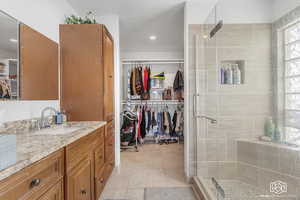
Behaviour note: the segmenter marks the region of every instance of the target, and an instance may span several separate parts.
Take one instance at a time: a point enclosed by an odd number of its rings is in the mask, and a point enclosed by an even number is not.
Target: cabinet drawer
[[[99,175],[99,177],[96,177],[95,180],[95,192],[96,198],[94,199],[99,199],[100,196],[105,186],[105,182],[104,171],[105,168],[104,167],[100,170]]]
[[[91,153],[92,149],[96,148],[100,143],[101,137],[100,135],[104,132],[103,128],[101,128],[96,130],[92,133],[84,137],[83,137],[76,141],[66,147],[66,167],[67,171],[71,170],[73,168],[86,156]]]
[[[37,199],[40,195],[46,191],[53,185],[63,177],[64,173],[64,150],[59,150],[61,151],[56,152],[45,158],[35,163],[1,182],[0,183],[0,200],[30,199],[31,200]]]
[[[37,200],[62,200],[64,199],[63,182],[62,180],[60,181],[44,194]]]
[[[95,175],[96,177],[100,177],[100,173],[102,168],[103,168],[105,161],[104,156],[105,158],[104,153],[104,144],[103,144],[97,148],[94,153],[95,165]]]

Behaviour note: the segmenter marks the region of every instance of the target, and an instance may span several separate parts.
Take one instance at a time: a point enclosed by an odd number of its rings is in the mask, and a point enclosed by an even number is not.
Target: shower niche
[[[219,69],[219,83],[222,85],[240,85],[245,83],[245,60],[222,60]]]

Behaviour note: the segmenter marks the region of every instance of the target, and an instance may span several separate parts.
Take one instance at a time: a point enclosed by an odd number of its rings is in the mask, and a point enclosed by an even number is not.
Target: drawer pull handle
[[[41,180],[39,179],[33,179],[30,184],[30,188],[36,187],[40,185],[39,184],[41,183]]]
[[[102,178],[101,177],[100,183],[104,184],[102,183],[104,183],[104,179]]]
[[[85,189],[83,189],[79,192],[83,195],[86,195],[87,193]]]

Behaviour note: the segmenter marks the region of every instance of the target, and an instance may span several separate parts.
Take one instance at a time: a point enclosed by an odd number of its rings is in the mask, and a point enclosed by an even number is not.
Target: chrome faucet
[[[40,128],[45,128],[51,125],[49,124],[48,120],[45,119],[45,112],[49,110],[54,112],[55,114],[56,115],[58,111],[54,108],[52,107],[47,107],[43,109],[41,113],[40,126]]]

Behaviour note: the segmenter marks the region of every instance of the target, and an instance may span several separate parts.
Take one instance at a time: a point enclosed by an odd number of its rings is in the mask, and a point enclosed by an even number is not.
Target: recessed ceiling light
[[[208,35],[203,35],[203,38],[206,39],[208,38]]]
[[[154,35],[153,35],[148,38],[151,40],[156,40],[158,38]]]
[[[18,41],[17,39],[12,38],[8,41],[15,43],[19,42]]]

